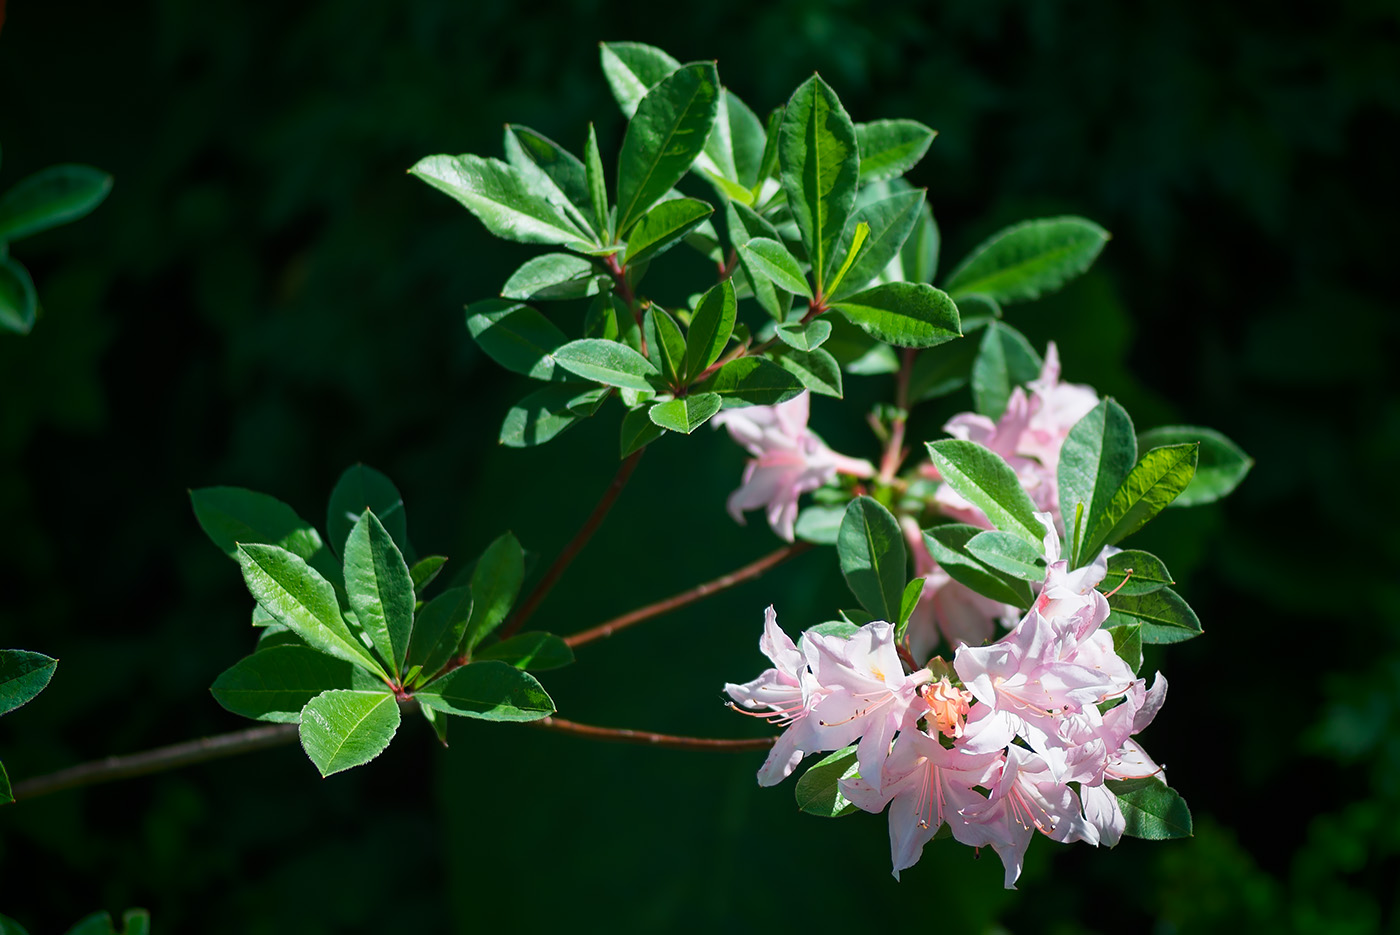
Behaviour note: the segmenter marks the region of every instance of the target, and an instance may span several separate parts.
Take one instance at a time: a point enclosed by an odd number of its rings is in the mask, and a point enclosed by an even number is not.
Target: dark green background
[[[533,249],[493,241],[465,211],[404,173],[423,154],[499,151],[501,124],[521,121],[577,149],[595,120],[610,170],[623,127],[597,64],[599,39],[652,41],[681,59],[716,58],[724,82],[764,113],[816,68],[857,118],[916,117],[942,132],[912,181],[927,186],[951,261],[999,226],[1029,216],[1082,213],[1115,234],[1093,272],[1058,296],[1008,313],[1037,342],[1060,340],[1067,378],[1120,398],[1142,427],[1177,421],[1214,425],[1259,461],[1230,502],[1164,517],[1141,540],[1169,562],[1207,634],[1149,659],[1172,680],[1170,703],[1143,739],[1197,815],[1194,840],[1099,850],[1034,841],[1018,893],[1003,893],[998,859],[943,842],[894,884],[883,817],[826,822],[796,813],[788,787],[757,789],[758,755],[706,755],[603,746],[520,728],[459,724],[446,751],[416,719],[372,766],[323,781],[293,747],[10,807],[0,813],[0,910],[43,934],[93,909],[147,905],[162,932],[314,932],[551,930],[842,931],[878,924],[980,932],[1396,931],[1400,841],[1400,676],[1394,534],[1400,411],[1393,389],[1400,14],[1384,0],[1297,8],[1263,3],[616,3],[113,3],[12,0],[0,43],[0,188],[56,161],[94,163],[116,176],[111,198],[89,219],[12,246],[37,281],[45,312],[31,337],[0,336],[0,642],[62,659],[49,691],[0,723],[0,755],[16,780],[92,758],[243,727],[209,698],[208,683],[253,644],[237,569],[201,537],[184,490],[224,482],[271,492],[319,523],[338,472],[359,459],[390,473],[405,493],[416,547],[467,561],[507,528],[547,562],[572,533],[615,469],[617,407],[541,449],[516,452],[494,444],[501,416],[529,387],[479,355],[462,327],[462,304],[488,296]],[[763,606],[795,633],[848,601],[827,550],[724,595],[581,652],[581,664],[545,679],[564,716],[595,723],[719,736],[762,730],[721,707],[720,684],[755,676]],[[603,530],[534,619],[566,634],[729,570],[779,544],[759,519],[740,529],[722,513],[743,464],[739,448],[709,431],[655,445]],[[890,392],[889,378],[849,379],[847,407],[818,400],[813,423],[843,452],[874,456],[863,408]],[[704,282],[704,265],[686,260],[648,286],[669,303]],[[919,410],[913,437],[927,440],[967,394]],[[576,332],[578,309],[556,317]]]

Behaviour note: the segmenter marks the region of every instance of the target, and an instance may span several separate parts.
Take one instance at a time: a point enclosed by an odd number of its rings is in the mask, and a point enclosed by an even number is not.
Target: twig
[[[884,452],[878,477],[880,482],[887,484],[891,482],[906,454],[903,448],[907,417],[910,376],[917,351],[911,348],[905,348],[902,352],[901,366],[897,376],[895,405],[897,411],[892,423],[890,435]]]
[[[719,591],[755,577],[782,562],[811,548],[809,542],[797,542],[774,551],[739,569],[684,592],[621,615],[597,626],[565,638],[565,642],[572,648],[607,637],[620,630],[687,605]]]
[[[603,741],[686,750],[754,751],[767,749],[772,746],[776,738],[727,739],[701,738],[586,725],[551,716],[537,721],[529,722],[534,726]]]

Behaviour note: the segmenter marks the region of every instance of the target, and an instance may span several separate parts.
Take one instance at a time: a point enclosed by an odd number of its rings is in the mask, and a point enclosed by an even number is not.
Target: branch
[[[775,551],[735,571],[681,593],[614,618],[598,626],[565,638],[565,642],[572,648],[610,636],[617,631],[692,603],[712,594],[757,576],[780,563],[811,548],[811,542],[796,542]]]
[[[725,739],[701,738],[586,725],[551,716],[529,723],[534,726],[603,741],[686,750],[715,750],[737,752],[769,749],[774,743],[776,738]]]
[[[624,460],[609,486],[589,517],[574,538],[564,549],[509,622],[502,629],[498,637],[504,640],[519,630],[552,588],[560,576],[599,527],[628,480],[645,450],[641,448]]]
[[[901,367],[897,375],[895,404],[897,411],[882,460],[878,478],[881,483],[890,483],[905,457],[904,442],[909,403],[908,399],[910,378],[917,351],[911,348],[905,348],[902,352]]]
[[[12,787],[14,800],[24,800],[64,790],[159,772],[292,742],[298,738],[298,724],[278,724],[257,727],[159,748],[127,756],[112,756],[20,782]]]

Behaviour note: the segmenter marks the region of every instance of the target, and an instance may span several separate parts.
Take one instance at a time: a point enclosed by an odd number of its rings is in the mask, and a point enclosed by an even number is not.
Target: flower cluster
[[[1050,564],[1033,605],[1005,637],[986,646],[960,645],[949,668],[941,659],[912,672],[902,663],[891,622],[870,622],[847,637],[808,631],[797,646],[778,626],[773,608],[768,609],[760,648],[775,665],[749,684],[725,686],[736,708],[786,727],[759,773],[760,785],[773,785],[789,775],[807,754],[856,746],[857,776],[841,780],[840,791],[859,808],[876,813],[888,807],[894,875],[918,862],[923,846],[946,824],[954,838],[973,847],[991,846],[1004,861],[1006,887],[1014,887],[1028,842],[1037,831],[1057,841],[1115,845],[1123,833],[1126,821],[1105,780],[1159,776],[1162,771],[1131,738],[1149,724],[1165,699],[1166,681],[1159,674],[1150,689],[1115,652],[1111,634],[1100,628],[1110,612],[1106,599],[1095,588],[1106,572],[1105,558],[1072,572],[1060,556],[1051,516],[1041,512]]]

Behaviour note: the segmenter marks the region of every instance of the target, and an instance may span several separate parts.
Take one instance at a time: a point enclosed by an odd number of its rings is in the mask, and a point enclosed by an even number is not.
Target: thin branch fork
[[[735,752],[766,750],[774,744],[776,737],[735,739],[702,738],[587,725],[551,716],[537,721],[529,722],[532,726],[602,741],[684,750],[726,751]]]

